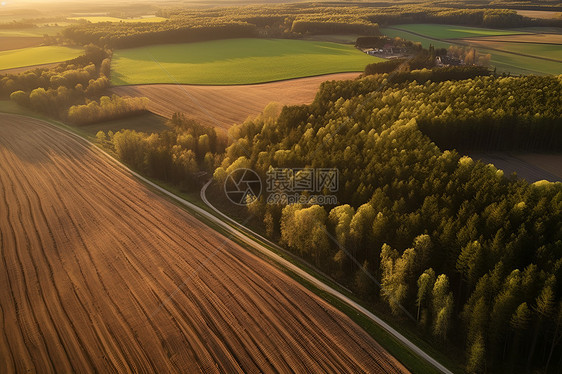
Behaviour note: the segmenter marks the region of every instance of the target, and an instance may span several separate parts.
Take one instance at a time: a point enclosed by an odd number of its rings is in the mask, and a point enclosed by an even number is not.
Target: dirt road
[[[352,321],[281,272],[210,229],[179,208],[153,192],[85,143],[37,120],[0,113],[0,294],[0,372],[263,372],[286,371],[399,373],[407,371]]]

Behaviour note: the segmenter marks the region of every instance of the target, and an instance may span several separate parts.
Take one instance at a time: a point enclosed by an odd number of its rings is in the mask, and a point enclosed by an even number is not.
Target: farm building
[[[460,59],[455,57],[447,56],[437,56],[436,58],[436,62],[438,66],[455,66],[462,65],[463,61]]]

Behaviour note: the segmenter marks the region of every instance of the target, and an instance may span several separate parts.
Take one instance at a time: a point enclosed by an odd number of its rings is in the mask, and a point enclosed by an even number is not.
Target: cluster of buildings
[[[363,52],[371,56],[383,56],[387,58],[390,58],[407,55],[410,51],[406,48],[396,46],[389,43],[385,44],[383,48],[374,48],[362,49]],[[464,65],[464,61],[459,58],[447,55],[440,56],[436,56],[436,65],[440,67],[449,66],[455,66]]]
[[[439,66],[457,66],[462,65],[464,64],[462,60],[458,58],[446,55],[444,56],[437,56],[436,59],[436,65]]]
[[[395,45],[388,43],[383,46],[383,48],[374,48],[364,49],[363,51],[367,54],[372,56],[383,55],[401,55],[406,54],[408,53],[408,49],[395,46]]]

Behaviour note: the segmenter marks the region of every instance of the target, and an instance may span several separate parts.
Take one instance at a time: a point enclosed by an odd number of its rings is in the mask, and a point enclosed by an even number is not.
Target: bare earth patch
[[[261,113],[269,103],[276,102],[285,105],[311,104],[321,83],[328,80],[340,80],[353,79],[359,76],[359,73],[342,73],[261,84],[233,86],[205,86],[161,84],[151,85],[125,86],[116,87],[112,89],[114,93],[125,96],[144,96],[150,99],[149,110],[159,115],[169,118],[176,112],[181,112],[205,125],[226,129],[245,120],[250,116],[255,116]]]
[[[351,320],[282,272],[215,232],[132,177],[129,173],[83,141],[39,120],[3,113],[0,117],[0,316],[0,372],[172,372],[185,373],[208,372],[355,372],[404,373],[405,369]]]
[[[0,51],[32,47],[38,46],[42,44],[44,40],[43,37],[17,37],[3,36],[5,37],[0,36]]]
[[[535,182],[541,180],[547,180],[553,182],[562,181],[562,154],[549,154],[527,153],[520,153],[516,154],[493,152],[494,153],[475,152],[471,152],[470,155],[474,160],[480,160],[485,163],[493,163],[495,167],[504,171],[505,175],[509,175],[516,171],[518,176],[525,179],[529,182]]]
[[[517,155],[517,158],[522,160],[549,173],[556,178],[552,178],[551,182],[552,181],[562,181],[562,154],[547,154],[529,153]],[[543,178],[543,179],[551,180],[547,178]]]
[[[559,18],[562,17],[562,12],[556,11],[546,11],[526,10],[517,10],[517,14],[523,16],[532,18],[547,19]]]

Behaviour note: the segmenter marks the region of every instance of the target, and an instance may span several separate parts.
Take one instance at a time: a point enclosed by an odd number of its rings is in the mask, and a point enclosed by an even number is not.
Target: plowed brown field
[[[4,36],[0,36],[0,51],[32,47],[41,45],[45,39],[42,37],[18,37]]]
[[[292,105],[311,104],[321,83],[328,80],[343,80],[356,78],[360,73],[342,73],[261,84],[233,86],[205,86],[160,84],[152,85],[122,86],[113,88],[114,93],[125,96],[144,96],[150,98],[149,110],[159,115],[169,118],[176,112],[181,112],[205,125],[226,129],[237,123],[241,123],[250,116],[257,116],[270,102],[276,102],[283,105]]]
[[[0,114],[0,372],[58,372],[183,372],[379,372],[400,373],[406,370],[351,320],[283,273],[207,227],[187,213],[150,190],[108,158],[81,140],[38,120],[12,115]]]

